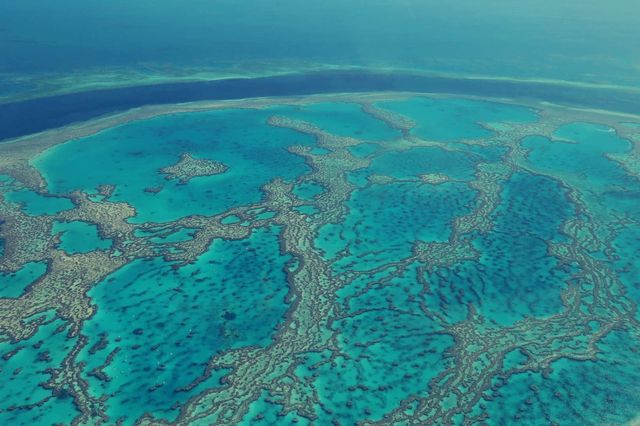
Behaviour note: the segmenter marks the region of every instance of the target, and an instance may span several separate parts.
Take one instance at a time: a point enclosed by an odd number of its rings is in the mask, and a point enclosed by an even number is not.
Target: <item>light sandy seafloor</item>
[[[303,159],[310,171],[290,181],[277,177],[262,185],[263,198],[213,215],[192,214],[167,222],[135,222],[136,208],[127,201],[115,201],[113,182],[103,182],[96,195],[79,190],[54,196],[71,200],[72,208],[46,215],[28,215],[19,204],[0,199],[0,237],[5,243],[0,272],[14,272],[31,262],[47,262],[47,272],[17,298],[0,298],[0,331],[13,342],[28,341],[50,320],[39,316],[52,310],[64,323],[72,346],[50,370],[45,388],[71,397],[77,410],[74,424],[113,423],[109,395],[99,395],[91,386],[81,359],[86,350],[100,352],[103,345],[113,350],[102,365],[93,365],[92,376],[109,384],[110,364],[126,346],[118,341],[98,342],[84,328],[104,309],[88,295],[98,283],[136,262],[161,256],[180,270],[198,262],[216,241],[248,241],[265,229],[278,229],[279,252],[296,260],[287,264],[288,303],[283,320],[274,325],[271,342],[226,349],[208,358],[205,369],[187,388],[199,391],[176,405],[177,415],[170,422],[151,412],[138,419],[124,417],[125,424],[258,424],[271,421],[306,424],[351,423],[354,419],[364,424],[469,424],[499,422],[499,415],[511,405],[517,407],[510,420],[516,422],[520,416],[543,416],[548,423],[565,424],[555,411],[554,398],[576,411],[562,383],[573,383],[553,376],[558,363],[568,369],[608,359],[609,339],[625,332],[633,351],[640,349],[640,322],[637,316],[637,297],[623,277],[625,250],[617,251],[616,234],[638,229],[640,217],[633,208],[625,215],[598,199],[617,182],[607,182],[602,194],[587,177],[539,158],[530,138],[544,138],[545,147],[571,147],[580,143],[556,131],[576,123],[594,123],[607,128],[601,132],[632,144],[633,150],[593,156],[621,167],[631,182],[639,181],[640,133],[622,122],[640,122],[640,116],[513,100],[407,93],[373,93],[207,102],[144,107],[0,144],[0,174],[11,178],[0,183],[0,194],[28,189],[50,198],[49,183],[37,166],[68,141],[91,140],[115,128],[156,118],[205,111],[254,110],[268,113],[273,106],[309,107],[326,103],[356,105],[367,120],[379,121],[397,133],[397,137],[376,141],[357,135],[340,135],[284,111],[268,117],[268,128],[289,130],[317,145],[289,145],[288,152]],[[553,201],[575,211],[562,220],[552,239],[545,240],[546,256],[558,262],[566,280],[556,287],[558,310],[523,316],[515,307],[508,321],[473,298],[491,284],[471,280],[454,291],[447,286],[446,271],[481,262],[484,249],[491,259],[509,255],[494,248],[479,249],[483,241],[491,241],[502,220],[511,227],[509,206],[523,199],[557,194]],[[388,198],[403,191],[425,190],[431,199],[446,202],[472,190],[470,199],[447,207],[440,215],[454,214],[442,227],[451,229],[444,239],[413,239],[405,256],[387,259],[379,254],[383,239],[369,247],[361,247],[376,230],[375,217],[384,217],[386,205],[367,204],[367,191],[381,191]],[[423,122],[391,108],[407,99],[496,103],[495,108],[523,107],[536,114],[536,121],[467,121],[488,134],[449,141],[415,135]],[[377,165],[378,159],[423,149],[474,161],[472,171],[424,171],[414,177],[373,172],[360,183],[347,177]],[[59,237],[50,232],[55,221],[95,223],[102,238],[114,241],[111,249],[72,254],[59,249]],[[389,238],[413,225],[440,207],[436,204],[402,210],[402,200],[393,215],[400,218]],[[505,188],[524,177],[540,184],[532,192],[503,204],[510,194]],[[339,233],[348,246],[330,259],[327,226],[345,226]],[[400,380],[419,386],[392,404],[384,399],[403,386],[384,381],[400,371]],[[636,401],[616,389],[605,393],[610,403],[635,408]],[[188,228],[192,239],[153,243],[154,232],[165,237]],[[321,194],[306,200],[295,189],[310,183],[323,187]],[[413,359],[385,359],[382,355],[401,343]],[[574,417],[568,424],[598,424],[600,419],[567,412]],[[545,308],[544,293],[523,304],[532,311]],[[202,167],[181,179],[187,185],[203,177]],[[199,388],[200,383],[221,374],[221,386]],[[505,152],[491,161],[477,153],[497,148]],[[548,218],[526,218],[532,234]],[[528,373],[538,373],[541,381],[517,387]],[[504,269],[519,268],[531,259],[516,259]],[[373,153],[355,154],[366,144],[379,149]],[[358,222],[368,220],[372,230],[358,231]],[[211,166],[211,175],[224,175],[226,169]],[[593,407],[593,414],[606,416],[606,407]],[[549,407],[532,414],[525,407]],[[372,266],[358,264],[363,258],[373,259]],[[133,333],[138,336],[148,332],[146,325]],[[584,382],[585,393],[591,393],[592,382]],[[432,366],[434,376],[419,376]],[[541,209],[555,212],[552,202]],[[366,363],[382,356],[373,368]],[[541,207],[536,201],[523,210]],[[527,400],[502,402],[520,396]],[[547,389],[547,379],[558,388]],[[424,333],[434,340],[419,340]]]

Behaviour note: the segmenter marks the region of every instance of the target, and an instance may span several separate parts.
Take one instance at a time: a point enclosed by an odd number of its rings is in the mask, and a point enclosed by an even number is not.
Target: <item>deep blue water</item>
[[[541,83],[534,83],[476,80],[403,74],[388,74],[359,71],[327,71],[322,72],[244,79],[231,79],[202,82],[176,83],[88,91],[22,101],[0,105],[0,140],[29,134],[114,112],[151,104],[165,104],[204,100],[239,99],[249,97],[302,95],[318,93],[363,92],[388,90],[462,94],[486,96],[504,96],[540,100],[633,113],[640,110],[640,93],[603,89],[590,89]]]

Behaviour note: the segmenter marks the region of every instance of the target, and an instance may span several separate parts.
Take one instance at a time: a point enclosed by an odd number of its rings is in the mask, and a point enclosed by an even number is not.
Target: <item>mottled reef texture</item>
[[[584,195],[590,191],[587,182],[554,175],[528,161],[529,151],[521,142],[533,134],[555,140],[554,131],[565,124],[578,121],[604,124],[635,145],[632,153],[608,155],[639,180],[640,131],[620,124],[621,118],[607,113],[535,105],[538,121],[502,125],[478,123],[491,133],[489,137],[461,140],[454,144],[414,136],[415,120],[377,106],[380,101],[404,98],[402,94],[316,97],[273,101],[264,100],[229,103],[233,107],[260,108],[279,103],[301,105],[330,101],[357,103],[363,112],[399,131],[398,140],[377,142],[332,134],[313,124],[280,115],[271,116],[267,124],[314,137],[321,152],[304,145],[291,146],[288,151],[304,158],[311,171],[291,183],[277,178],[263,187],[264,198],[255,204],[237,207],[216,216],[188,216],[169,223],[134,223],[135,209],[125,202],[109,199],[115,189],[105,182],[97,197],[80,192],[65,194],[74,207],[51,215],[31,216],[3,197],[7,192],[28,189],[49,197],[45,180],[29,160],[72,137],[85,136],[117,124],[162,114],[226,107],[224,103],[171,109],[151,108],[65,130],[58,130],[0,145],[0,174],[10,177],[0,182],[0,239],[4,241],[0,272],[16,272],[29,262],[46,262],[47,271],[18,298],[0,298],[0,335],[12,342],[27,340],[44,324],[44,313],[53,312],[68,325],[68,337],[76,339],[73,347],[56,367],[49,369],[49,380],[41,385],[55,394],[71,396],[78,412],[73,424],[113,424],[106,412],[107,398],[96,397],[83,377],[84,365],[77,356],[88,345],[88,336],[83,335],[83,325],[97,310],[87,292],[106,277],[137,260],[162,256],[178,268],[196,261],[216,239],[244,240],[259,228],[279,227],[280,250],[297,261],[288,271],[289,309],[269,345],[233,348],[211,356],[204,374],[192,387],[218,371],[225,371],[221,386],[206,389],[186,400],[173,422],[149,413],[136,421],[140,424],[237,424],[252,416],[251,405],[266,392],[278,405],[282,421],[292,412],[300,421],[330,424],[335,414],[321,403],[313,374],[304,378],[299,369],[314,362],[314,354],[327,354],[309,368],[317,372],[348,359],[337,325],[368,313],[366,306],[355,312],[337,295],[351,283],[364,280],[361,292],[388,287],[417,267],[413,285],[420,297],[433,293],[428,276],[459,264],[478,260],[482,252],[473,241],[494,231],[494,215],[501,202],[505,182],[521,171],[550,179],[563,189],[577,213],[561,225],[562,240],[548,242],[548,252],[570,271],[570,279],[562,284],[561,311],[541,317],[529,316],[506,325],[488,321],[471,302],[465,307],[467,317],[457,322],[446,316],[446,310],[422,302],[416,315],[429,320],[438,335],[451,337],[443,368],[414,393],[377,418],[362,416],[361,424],[476,424],[492,420],[484,405],[497,380],[504,382],[523,372],[550,373],[551,364],[559,359],[596,360],[600,342],[614,330],[626,330],[637,339],[640,333],[636,307],[614,269],[612,242],[620,228],[640,226],[632,218],[613,218],[588,203]],[[478,160],[470,181],[461,181],[442,173],[423,173],[411,179],[371,174],[364,188],[406,183],[438,188],[458,183],[476,194],[467,211],[453,219],[450,236],[444,241],[414,241],[407,256],[368,271],[334,269],[334,263],[349,257],[349,250],[330,260],[317,246],[317,235],[324,225],[342,223],[351,212],[347,204],[358,187],[349,176],[370,166],[377,154],[356,157],[350,149],[364,143],[379,145],[384,152],[434,146],[449,152],[482,147],[499,147],[505,149],[498,161]],[[60,250],[51,231],[54,221],[82,221],[99,226],[100,237],[114,241],[110,249],[70,255]],[[191,178],[224,173],[228,166],[212,160],[198,159],[185,151],[178,162],[159,171],[186,184]],[[297,196],[293,187],[307,183],[319,185],[323,191],[308,201]],[[193,237],[182,241],[151,241],[182,229],[190,229]],[[524,357],[521,363],[507,362],[516,351]],[[304,213],[299,207],[312,204],[315,213]],[[103,365],[91,374],[102,378]],[[549,424],[562,419],[546,419]]]
[[[225,173],[229,167],[219,162],[212,160],[195,158],[187,153],[183,153],[180,157],[179,161],[175,164],[161,169],[161,173],[165,174],[168,179],[178,179],[182,183],[188,183],[193,177],[210,176]]]

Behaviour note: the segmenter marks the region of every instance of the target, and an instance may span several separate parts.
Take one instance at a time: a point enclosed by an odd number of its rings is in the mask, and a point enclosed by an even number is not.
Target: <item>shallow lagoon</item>
[[[261,198],[260,187],[274,177],[293,178],[308,170],[301,158],[288,153],[286,149],[289,145],[312,144],[311,140],[292,131],[267,126],[266,119],[280,111],[227,110],[193,114],[182,114],[133,123],[102,132],[94,136],[58,146],[36,160],[35,164],[47,178],[51,193],[94,189],[106,183],[116,186],[111,200],[128,202],[137,210],[136,221],[168,222],[190,214],[216,214],[236,206],[257,201]],[[228,166],[228,171],[219,175],[195,178],[185,184],[173,180],[169,182],[160,170],[177,162],[181,154],[186,152],[220,162]],[[70,168],[76,172],[67,173]]]
[[[90,295],[98,307],[98,312],[85,326],[83,333],[89,336],[89,348],[79,356],[88,363],[84,370],[92,389],[99,394],[113,395],[106,411],[111,418],[124,418],[126,424],[133,424],[134,420],[148,411],[161,418],[174,419],[177,413],[176,403],[181,403],[205,388],[220,386],[221,371],[190,390],[182,390],[204,374],[209,357],[232,347],[268,344],[275,328],[282,320],[287,309],[286,297],[288,292],[284,268],[290,257],[279,255],[277,229],[257,231],[245,241],[217,241],[194,263],[175,270],[160,258],[137,261],[120,270],[97,285]],[[105,376],[92,374],[92,370],[106,362],[111,355],[109,366],[103,370]],[[132,403],[138,408],[132,412]]]
[[[79,253],[86,253],[95,250],[105,250],[111,248],[112,241],[100,238],[98,230],[95,225],[80,221],[73,221],[71,222],[54,222],[52,229],[52,233],[60,235],[60,249],[70,254]]]
[[[628,422],[640,411],[640,401],[635,397],[636,365],[624,363],[637,351],[638,235],[640,180],[606,154],[628,155],[632,143],[608,129],[616,123],[605,117],[601,124],[581,123],[555,109],[553,127],[531,107],[462,99],[412,97],[360,101],[355,97],[347,102],[324,102],[170,115],[130,123],[58,145],[30,160],[47,181],[42,193],[20,189],[11,179],[3,179],[6,215],[50,230],[44,240],[45,254],[18,253],[28,260],[19,271],[1,272],[1,308],[19,315],[36,303],[22,292],[54,274],[61,264],[68,271],[98,252],[115,264],[98,281],[65,280],[67,288],[81,288],[89,307],[85,316],[70,314],[84,308],[58,295],[40,327],[12,326],[19,341],[1,340],[1,372],[11,385],[0,390],[0,419],[19,425],[51,418],[65,423],[86,409],[85,423],[99,418],[133,424],[143,416],[184,423],[267,424],[350,424],[364,420],[400,424],[483,422],[489,424],[554,422],[577,425]],[[163,169],[180,163],[184,153],[228,167],[222,172],[207,162],[183,165],[184,181],[170,178]],[[74,191],[85,191],[94,203],[75,206],[67,196]],[[403,135],[387,111],[417,123]],[[135,216],[117,216],[125,205],[135,208]],[[268,123],[273,115],[291,120],[276,126]],[[54,370],[67,374],[48,386]],[[38,270],[51,257],[53,271]],[[82,207],[82,220],[69,220]]]
[[[46,264],[42,262],[32,262],[26,264],[18,271],[11,273],[0,273],[0,282],[2,282],[2,286],[0,288],[0,297],[13,298],[19,297],[27,288],[46,272]]]

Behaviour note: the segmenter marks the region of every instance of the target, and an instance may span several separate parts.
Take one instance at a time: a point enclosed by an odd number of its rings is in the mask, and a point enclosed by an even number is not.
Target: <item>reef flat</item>
[[[632,423],[640,412],[640,259],[640,116],[495,99],[399,93],[373,93],[255,99],[144,107],[0,144],[0,378],[0,422],[4,424],[320,424],[531,424],[591,425]]]
[[[161,169],[161,173],[165,174],[167,179],[178,179],[182,183],[188,183],[193,177],[207,176],[211,176],[223,173],[227,171],[228,167],[221,163],[212,160],[202,159],[196,159],[187,153],[183,153],[177,163],[171,166],[165,167]]]

